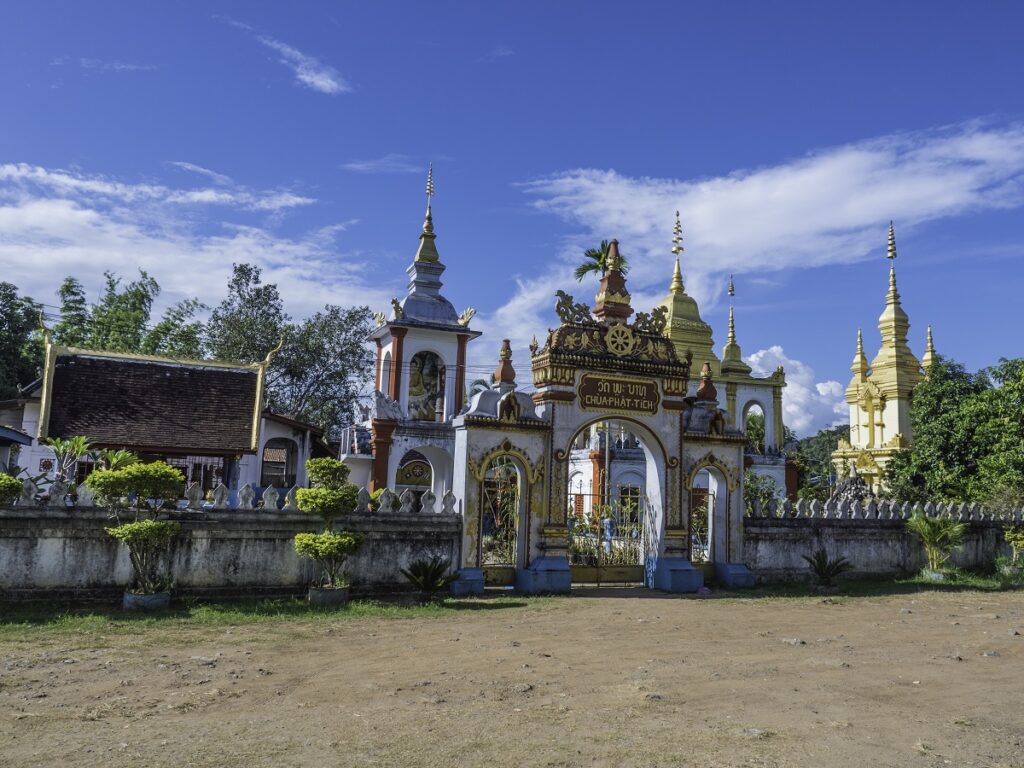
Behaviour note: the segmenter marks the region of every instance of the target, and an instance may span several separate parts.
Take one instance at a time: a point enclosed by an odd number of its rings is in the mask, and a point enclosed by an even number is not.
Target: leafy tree
[[[267,378],[268,403],[271,409],[317,425],[329,432],[349,423],[357,397],[369,380],[373,362],[371,353],[366,349],[365,340],[372,328],[370,310],[366,307],[343,308],[329,305],[301,323],[288,326],[283,347],[271,365]]]
[[[44,441],[56,455],[56,469],[55,473],[56,479],[67,483],[74,480],[78,461],[89,453],[91,449],[91,444],[85,436],[75,436],[66,439],[58,438],[49,438]]]
[[[300,533],[294,537],[294,548],[299,555],[315,560],[321,568],[321,586],[328,588],[346,587],[348,583],[343,570],[347,557],[357,550],[363,541],[363,534],[347,532],[333,532],[328,530],[320,533]]]
[[[18,385],[26,385],[35,379],[42,364],[43,356],[41,338],[38,332],[40,306],[29,297],[19,296],[17,287],[7,282],[0,282],[0,400],[18,396]]]
[[[746,448],[747,452],[760,455],[765,453],[765,423],[763,414],[755,412],[748,415],[744,426],[747,439]]]
[[[75,277],[67,276],[56,293],[61,303],[61,321],[53,328],[53,338],[59,344],[72,347],[86,347],[90,340],[91,330],[91,315],[89,310],[85,291],[81,283]]]
[[[963,409],[963,420],[974,424],[972,454],[977,463],[976,474],[969,481],[970,496],[976,500],[995,501],[1008,495],[1015,496],[1019,501],[1024,495],[1024,359],[1010,360],[1003,358],[997,366],[986,369],[979,374],[994,385],[971,397]]]
[[[755,500],[759,503],[763,513],[767,511],[769,502],[773,499],[779,499],[783,495],[775,479],[769,476],[757,474],[749,470],[744,473],[743,483],[744,501],[747,515],[751,516],[754,512],[754,504]]]
[[[595,273],[602,277],[606,274],[609,268],[608,259],[610,244],[608,240],[602,240],[598,248],[591,248],[584,251],[584,261],[575,268],[574,277],[580,282],[591,273]],[[619,270],[622,274],[626,274],[628,270],[628,260],[620,252],[619,259]]]
[[[161,556],[169,550],[174,539],[180,531],[180,523],[166,521],[142,520],[123,524],[105,529],[107,533],[127,546],[135,578],[135,591],[142,594],[154,594],[169,590],[172,585],[172,576],[160,567]]]
[[[234,264],[232,276],[228,284],[228,296],[212,312],[206,328],[206,341],[209,352],[215,359],[227,361],[256,362],[264,359],[279,343],[290,318],[284,313],[283,304],[276,285],[262,283],[260,267],[248,264]]]
[[[821,430],[814,435],[794,441],[787,440],[789,458],[796,463],[798,474],[798,494],[800,498],[826,500],[831,492],[831,480],[834,470],[831,457],[833,452],[837,449],[840,439],[849,440],[850,431],[848,424]]]
[[[335,518],[355,511],[358,501],[358,488],[355,484],[347,482],[349,467],[337,459],[323,458],[308,460],[305,465],[313,487],[297,491],[297,505],[303,513],[321,516],[325,523],[325,531],[331,531]]]
[[[905,524],[907,529],[918,536],[926,552],[929,570],[937,572],[949,557],[952,551],[961,545],[967,528],[966,524],[946,517],[930,517],[916,512]]]
[[[155,326],[149,327],[153,303],[160,293],[159,283],[141,269],[139,279],[125,285],[111,272],[105,272],[105,290],[99,302],[88,308],[84,288],[76,278],[66,277],[57,293],[61,301],[61,320],[54,329],[54,339],[60,344],[90,349],[196,358],[202,356],[203,323],[193,318],[207,307],[194,298],[186,299],[169,307]]]

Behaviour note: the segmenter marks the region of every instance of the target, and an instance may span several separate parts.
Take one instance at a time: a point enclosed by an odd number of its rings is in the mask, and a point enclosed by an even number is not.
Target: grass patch
[[[451,599],[423,606],[394,601],[355,600],[343,608],[313,608],[302,598],[222,601],[185,601],[173,604],[170,610],[150,614],[127,612],[115,607],[72,607],[44,603],[23,605],[5,609],[0,617],[0,640],[14,640],[45,635],[100,633],[105,635],[134,634],[150,630],[167,630],[284,623],[299,624],[325,624],[357,618],[408,619],[453,616],[467,612],[497,610],[510,610],[543,605],[551,599],[500,596],[471,599]]]

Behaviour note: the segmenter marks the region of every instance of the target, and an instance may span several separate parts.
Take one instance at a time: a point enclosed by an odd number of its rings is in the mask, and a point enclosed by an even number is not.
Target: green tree
[[[92,307],[90,314],[90,331],[86,345],[92,349],[131,352],[140,351],[150,317],[153,302],[160,292],[158,282],[141,269],[139,279],[122,286],[121,280],[111,272],[105,272],[105,290],[99,302]]]
[[[26,385],[37,377],[43,358],[41,336],[38,332],[40,306],[29,297],[19,296],[17,287],[7,282],[0,282],[0,400],[18,396],[18,387]]]
[[[598,248],[591,248],[584,251],[584,261],[575,268],[574,277],[580,282],[591,273],[595,273],[602,277],[607,273],[609,267],[608,262],[608,255],[610,244],[608,240],[602,240]],[[626,274],[628,270],[628,260],[620,252],[619,259],[619,270],[622,274]]]
[[[293,415],[300,419],[319,426],[329,433],[349,423],[356,400],[370,378],[373,360],[364,343],[372,328],[372,315],[368,307],[343,308],[329,305],[301,323],[288,326],[283,347],[267,373],[268,403],[273,410]]]
[[[159,322],[148,331],[143,338],[139,351],[146,354],[197,359],[203,357],[203,339],[205,328],[203,321],[191,319],[198,313],[208,308],[193,297],[176,303],[167,309]]]
[[[968,400],[962,411],[963,420],[974,425],[971,453],[977,464],[975,474],[967,481],[971,499],[988,501],[1009,494],[1024,495],[1024,359],[1003,359],[996,366],[986,369],[979,374],[993,384]]]
[[[206,327],[206,341],[209,352],[216,360],[247,362],[257,362],[264,359],[279,343],[289,320],[283,309],[283,304],[276,285],[262,283],[260,267],[248,264],[234,264],[232,276],[228,284],[228,295],[212,312]]]
[[[831,480],[834,473],[834,467],[832,463],[832,453],[837,449],[840,439],[849,440],[850,431],[849,424],[820,430],[815,434],[789,443],[788,456],[796,463],[798,474],[798,495],[802,498],[826,500],[831,492]]]
[[[81,283],[75,277],[67,276],[56,293],[61,303],[61,319],[53,329],[53,337],[55,342],[64,346],[77,347],[85,347],[89,343],[91,331],[91,315],[89,310],[85,291]]]
[[[765,423],[763,414],[757,412],[748,414],[744,427],[747,440],[746,445],[747,452],[760,455],[765,453]]]

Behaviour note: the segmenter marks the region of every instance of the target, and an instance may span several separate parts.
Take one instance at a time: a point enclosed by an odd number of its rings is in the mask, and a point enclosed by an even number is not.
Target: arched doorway
[[[705,569],[705,576],[713,576],[715,563],[728,559],[729,500],[730,490],[728,479],[720,468],[712,464],[703,464],[692,472],[689,484],[689,494],[690,506],[688,538],[691,563]]]
[[[767,446],[771,443],[768,439],[768,427],[764,408],[756,401],[751,401],[745,405],[742,413],[743,417],[742,422],[743,430],[747,437],[745,451],[748,455],[763,456],[767,454]]]
[[[664,451],[645,427],[629,420],[614,417],[594,420],[580,427],[571,442],[568,454],[569,480],[565,504],[567,508],[568,551],[573,584],[593,583],[640,584],[645,582],[646,567],[650,558],[656,559],[664,520],[662,499],[664,498]]]
[[[481,501],[478,560],[484,570],[485,584],[491,586],[509,586],[515,583],[515,570],[524,566],[524,552],[521,544],[524,519],[525,479],[515,459],[509,455],[500,455],[493,459],[485,471],[481,487]]]

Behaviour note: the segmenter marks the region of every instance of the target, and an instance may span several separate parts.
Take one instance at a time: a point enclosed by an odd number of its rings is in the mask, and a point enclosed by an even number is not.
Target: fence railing
[[[772,500],[764,506],[755,498],[747,512],[747,517],[752,518],[848,519],[907,519],[916,513],[932,517],[947,517],[955,520],[972,522],[995,521],[1018,523],[1024,522],[1024,508],[997,508],[976,503],[934,502],[903,502],[883,500],[825,502],[800,500],[796,502]]]
[[[224,510],[280,512],[300,512],[297,500],[299,486],[294,486],[286,491],[271,486],[264,489],[261,497],[257,500],[257,490],[250,484],[243,485],[235,494],[222,483],[212,490],[212,499],[207,499],[200,483],[191,483],[184,491],[184,498],[178,501],[178,509],[194,511]],[[448,489],[439,500],[430,489],[418,496],[408,489],[399,496],[389,489],[384,490],[374,504],[369,489],[363,487],[358,491],[356,513],[403,514],[454,514],[457,501],[452,491]],[[26,479],[21,496],[15,502],[15,506],[21,508],[61,508],[65,507],[90,508],[98,505],[94,495],[87,485],[79,485],[73,498],[69,494],[69,486],[58,480],[49,486],[47,495],[39,497],[32,481]]]

